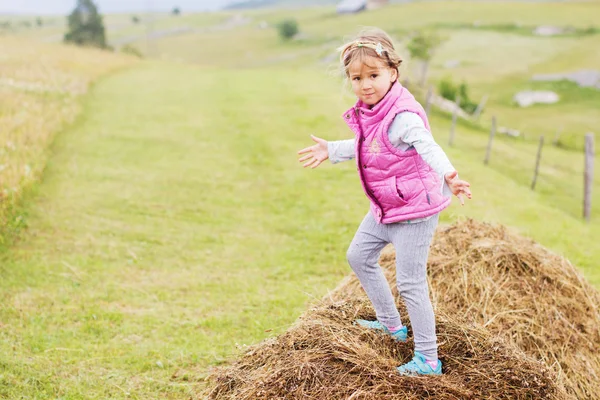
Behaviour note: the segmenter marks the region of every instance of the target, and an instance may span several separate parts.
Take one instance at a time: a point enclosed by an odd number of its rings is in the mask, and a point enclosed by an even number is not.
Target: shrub
[[[289,19],[282,22],[278,25],[279,34],[282,39],[288,40],[294,37],[299,31],[297,21],[294,19]]]
[[[64,37],[64,42],[85,46],[92,46],[102,48],[106,48],[105,30],[102,17],[98,12],[96,6],[92,0],[78,0],[75,8],[68,18],[68,31]]]
[[[438,90],[441,96],[449,100],[454,101],[456,100],[457,95],[460,96],[460,107],[468,113],[472,113],[477,109],[478,104],[474,102],[469,98],[468,93],[468,85],[464,82],[456,86],[450,78],[445,78],[440,81],[438,86]]]

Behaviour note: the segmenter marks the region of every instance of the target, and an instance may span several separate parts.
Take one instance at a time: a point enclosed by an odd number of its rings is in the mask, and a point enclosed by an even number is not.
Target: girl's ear
[[[398,70],[393,68],[392,70],[391,81],[392,83],[398,80]]]

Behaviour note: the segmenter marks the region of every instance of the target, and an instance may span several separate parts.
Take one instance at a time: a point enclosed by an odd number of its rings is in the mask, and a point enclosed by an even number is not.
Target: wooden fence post
[[[490,135],[486,151],[485,159],[484,160],[484,164],[488,165],[489,161],[490,155],[494,136],[496,131],[496,116],[492,117],[492,124],[491,128]]]
[[[488,94],[484,95],[473,114],[473,118],[476,120],[479,119],[481,113],[488,99]]]
[[[554,146],[558,146],[559,142],[560,135],[561,133],[562,127],[558,127],[556,131],[554,136],[553,143]]]
[[[591,215],[592,188],[593,182],[594,158],[594,135],[591,133],[587,133],[585,136],[585,159],[584,182],[584,190],[583,215],[586,221],[590,221]]]
[[[540,140],[537,153],[536,160],[535,169],[531,187],[532,190],[535,190],[535,187],[537,179],[541,157],[542,150],[544,142],[544,135],[540,136]]]
[[[427,116],[431,115],[430,114],[431,105],[433,93],[433,88],[434,87],[430,86],[429,87],[426,98],[426,104],[425,111]]]
[[[455,107],[453,111],[452,123],[451,128],[449,142],[449,146],[453,146],[455,131],[457,119],[457,114],[460,109],[460,103],[461,101],[460,96],[456,96],[455,103]]]

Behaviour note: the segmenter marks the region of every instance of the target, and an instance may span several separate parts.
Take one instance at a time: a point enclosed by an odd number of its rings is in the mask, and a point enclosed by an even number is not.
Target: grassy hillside
[[[74,120],[80,109],[78,99],[99,76],[133,63],[132,59],[125,57],[117,57],[106,52],[43,44],[11,37],[0,37],[0,50],[3,60],[0,66],[0,227],[0,248],[8,238],[10,233],[26,222],[16,207],[22,197],[39,178],[48,158],[48,147],[51,143],[56,132]]]
[[[410,59],[404,47],[410,34],[416,30],[435,30],[444,40],[436,51],[430,70],[430,82],[434,84],[444,78],[468,84],[471,98],[477,101],[487,94],[489,99],[480,123],[480,135],[488,135],[492,115],[496,116],[499,126],[518,130],[522,133],[518,139],[505,142],[511,145],[497,161],[493,167],[527,187],[531,182],[538,138],[543,134],[547,145],[543,156],[540,192],[547,203],[576,218],[582,214],[583,170],[583,138],[587,132],[598,133],[600,118],[596,105],[600,100],[600,91],[592,88],[581,88],[570,82],[531,82],[532,74],[566,72],[596,68],[600,63],[599,53],[589,50],[600,45],[600,34],[592,28],[590,34],[543,37],[532,35],[533,29],[540,24],[566,26],[583,29],[596,27],[593,15],[600,11],[600,3],[551,3],[543,5],[528,3],[503,3],[420,2],[407,4],[392,5],[384,9],[351,16],[336,16],[332,8],[311,8],[292,12],[283,10],[254,11],[244,14],[254,22],[229,29],[160,39],[154,45],[155,51],[163,58],[219,67],[248,68],[278,67],[284,69],[308,69],[315,73],[336,72],[335,50],[346,36],[356,31],[359,25],[377,25],[393,33],[406,60],[402,68],[402,75],[416,81],[420,64]],[[555,105],[537,105],[521,109],[513,103],[513,96],[520,90],[554,90],[562,100]],[[273,28],[259,29],[258,22],[263,21],[271,25],[291,15],[297,19],[305,38],[297,41],[282,42]],[[550,146],[558,132],[560,151]],[[447,68],[447,63],[459,61],[459,67]],[[484,150],[480,149],[479,157],[483,157]]]
[[[600,208],[596,200],[590,225],[580,219],[583,159],[576,142],[589,126],[597,126],[597,93],[562,83],[555,85],[567,102],[521,110],[509,104],[514,89],[528,87],[530,73],[596,66],[598,54],[584,50],[597,44],[600,36],[541,38],[499,27],[517,18],[526,26],[547,23],[588,27],[599,9],[597,3],[562,4],[426,2],[397,6],[357,16],[336,17],[328,7],[294,11],[306,39],[282,44],[273,28],[260,29],[259,22],[274,23],[291,14],[282,10],[258,10],[244,14],[251,22],[223,26],[234,14],[221,13],[188,17],[204,27],[192,33],[166,37],[152,42],[159,60],[134,61],[102,52],[24,42],[19,39],[0,38],[3,54],[15,54],[0,67],[0,108],[1,182],[15,188],[12,200],[33,184],[38,190],[10,221],[29,224],[18,243],[0,254],[0,398],[73,398],[196,398],[208,367],[223,362],[240,348],[284,331],[312,300],[322,297],[350,272],[344,252],[368,206],[357,179],[353,162],[304,171],[297,161],[296,150],[309,144],[310,133],[333,140],[352,137],[339,115],[354,102],[333,73],[332,50],[360,24],[379,25],[394,32],[400,44],[411,30],[427,26],[444,34],[447,40],[438,50],[431,73],[434,81],[448,74],[469,80],[474,98],[490,92],[492,98],[480,124],[460,124],[453,148],[447,145],[450,116],[435,110],[431,118],[433,133],[463,177],[471,182],[474,198],[463,208],[456,201],[442,216],[442,224],[464,217],[503,223],[570,259],[597,288],[600,284],[599,256]],[[574,150],[545,147],[537,191],[529,190],[538,134],[551,136],[559,123],[571,124],[564,137]],[[526,131],[524,140],[497,136],[489,167],[483,165],[489,119],[495,113],[501,123]],[[444,62],[455,59],[463,61],[457,69],[444,70]],[[407,59],[402,74],[413,77],[414,63]],[[477,20],[487,28],[478,30],[463,26]],[[119,68],[98,82],[82,97],[92,81]]]
[[[270,7],[289,7],[300,8],[310,6],[337,4],[340,1],[336,0],[317,1],[315,0],[310,1],[284,0],[248,0],[246,1],[235,1],[223,8],[226,10],[231,10],[250,9]]]
[[[444,40],[435,53],[430,71],[433,84],[446,76],[458,82],[465,81],[469,86],[471,97],[477,101],[485,95],[490,97],[484,120],[488,122],[492,114],[497,115],[501,125],[520,130],[526,138],[536,140],[539,135],[546,135],[549,143],[561,129],[560,143],[563,148],[581,151],[585,132],[596,132],[600,122],[595,105],[600,98],[598,90],[580,88],[570,83],[547,83],[530,81],[534,74],[569,72],[586,69],[596,69],[600,62],[599,53],[591,50],[600,44],[600,27],[594,17],[600,11],[600,2],[549,3],[542,5],[536,3],[442,2],[417,2],[406,4],[394,4],[382,9],[354,15],[337,16],[333,7],[308,8],[300,10],[252,10],[242,14],[250,21],[224,30],[192,33],[160,39],[153,44],[153,53],[163,58],[224,67],[262,67],[276,64],[289,67],[327,69],[337,46],[363,26],[379,26],[394,35],[405,59],[404,75],[415,78],[419,65],[411,61],[404,47],[410,35],[417,30],[435,31]],[[555,90],[562,100],[556,105],[540,105],[521,110],[513,104],[512,98],[520,90]],[[273,26],[289,16],[297,19],[303,36],[302,40],[282,44]],[[552,37],[543,37],[532,34],[539,25],[553,25],[575,29],[575,33]],[[271,28],[261,29],[260,23],[267,23]],[[459,63],[457,67],[447,68],[448,63]]]

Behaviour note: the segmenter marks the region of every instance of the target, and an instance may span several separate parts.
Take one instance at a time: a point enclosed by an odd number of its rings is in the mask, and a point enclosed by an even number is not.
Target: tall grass
[[[0,52],[2,56],[0,67],[0,244],[4,244],[12,233],[25,222],[17,206],[24,193],[28,191],[33,182],[37,181],[46,164],[49,153],[48,149],[55,134],[74,120],[80,110],[78,98],[87,91],[90,84],[100,76],[132,63],[132,59],[113,55],[105,52],[57,45],[43,44],[10,37],[0,37]]]

